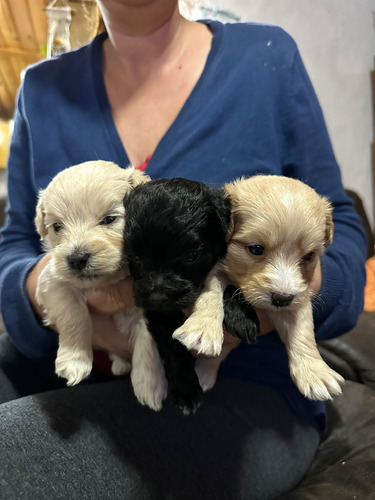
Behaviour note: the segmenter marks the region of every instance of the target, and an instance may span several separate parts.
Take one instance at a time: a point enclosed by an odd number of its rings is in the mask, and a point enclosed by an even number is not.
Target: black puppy
[[[219,260],[225,256],[227,248],[226,239],[230,221],[230,201],[225,199],[221,190],[209,187],[202,183],[181,178],[153,180],[145,184],[137,186],[124,200],[126,219],[124,236],[126,249],[129,259],[130,270],[135,280],[134,293],[136,305],[144,309],[150,332],[156,342],[164,364],[169,387],[169,399],[186,413],[194,412],[201,402],[202,392],[194,367],[196,358],[180,343],[172,338],[172,334],[185,320],[184,310],[192,307],[202,290],[208,274]]]

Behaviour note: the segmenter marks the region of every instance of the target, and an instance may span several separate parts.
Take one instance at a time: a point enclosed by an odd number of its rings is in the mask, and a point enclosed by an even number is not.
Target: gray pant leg
[[[53,356],[49,359],[37,360],[29,359],[20,353],[14,346],[8,334],[2,333],[0,336],[0,404],[12,400],[29,395],[66,387],[66,381],[56,376],[55,371],[55,360]],[[112,378],[110,375],[95,372],[84,382],[89,383],[97,381],[108,380]]]
[[[319,441],[319,434],[315,429],[292,414],[284,401],[274,390],[239,380],[221,377],[214,389],[205,394],[202,406],[194,416],[185,416],[166,402],[161,412],[156,413],[138,404],[133,394],[130,381],[125,379],[64,389],[23,398],[0,405],[0,498],[6,500],[107,499],[154,500],[254,500],[271,499],[292,488],[299,482],[315,454]]]

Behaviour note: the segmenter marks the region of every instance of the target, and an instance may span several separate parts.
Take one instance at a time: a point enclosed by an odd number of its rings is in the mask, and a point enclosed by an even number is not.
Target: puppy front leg
[[[180,408],[184,414],[194,413],[201,403],[202,391],[195,369],[195,359],[191,353],[180,343],[172,338],[172,334],[183,321],[184,317],[182,312],[178,311],[167,313],[163,313],[155,311],[145,311],[147,321],[149,330],[156,342],[159,352],[164,364],[165,372],[168,382],[168,394],[171,402]]]
[[[36,298],[39,304],[44,307],[47,317],[45,321],[45,325],[55,325],[59,335],[59,346],[55,363],[56,374],[61,377],[66,378],[69,386],[77,384],[89,375],[92,369],[93,354],[92,349],[92,324],[84,295],[81,291],[55,279],[47,264],[40,276],[36,293]]]
[[[291,311],[285,311],[269,312],[270,317],[273,321],[278,332],[286,347],[289,360],[290,373],[293,380],[302,394],[310,399],[317,400],[325,400],[332,399],[331,395],[338,394],[342,392],[340,384],[344,383],[344,379],[327,365],[321,357],[316,344],[314,332],[312,309],[310,300],[307,296],[299,308]]]
[[[203,354],[209,356],[216,356],[220,354],[223,342],[223,321],[224,317],[223,300],[223,293],[225,285],[225,279],[214,269],[209,274],[206,279],[204,288],[194,305],[192,313],[178,329],[173,334],[173,338],[179,341],[189,350],[196,350],[199,354]]]
[[[127,325],[122,324],[125,329],[121,328],[121,331],[129,333],[131,343],[133,347],[132,358],[132,367],[130,375],[135,396],[142,405],[146,405],[157,412],[162,408],[163,400],[167,397],[168,389],[168,384],[166,379],[164,367],[156,344],[147,327],[146,321],[142,310],[137,308],[133,308],[127,311],[124,318]]]

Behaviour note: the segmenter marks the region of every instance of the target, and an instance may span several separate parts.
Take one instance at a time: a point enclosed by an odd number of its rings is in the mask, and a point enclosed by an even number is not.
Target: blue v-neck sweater
[[[154,178],[180,176],[220,185],[242,175],[279,174],[300,178],[334,203],[335,234],[333,243],[322,260],[323,280],[321,295],[314,309],[317,339],[327,339],[349,330],[355,323],[363,305],[365,237],[358,218],[342,186],[340,174],[328,136],[321,110],[294,41],[279,27],[249,23],[227,24],[209,21],[213,36],[211,50],[201,77],[175,120],[156,148],[147,167],[147,173]],[[129,161],[115,126],[103,80],[102,55],[103,34],[97,37],[89,45],[56,58],[38,63],[28,69],[19,92],[8,166],[8,218],[2,232],[0,251],[1,309],[5,325],[14,343],[27,357],[40,358],[55,355],[58,335],[40,324],[34,315],[24,291],[25,277],[41,256],[41,247],[33,222],[38,190],[45,187],[55,174],[73,164],[95,159],[110,160],[126,168]],[[324,404],[305,400],[290,380],[285,349],[275,332],[260,338],[254,346],[243,345],[234,351],[222,365],[221,375],[239,377],[275,387],[284,395],[296,413],[320,426],[324,426]]]

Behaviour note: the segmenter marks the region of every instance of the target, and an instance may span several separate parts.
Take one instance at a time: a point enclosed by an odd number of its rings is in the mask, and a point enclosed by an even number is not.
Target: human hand
[[[130,276],[114,284],[88,291],[87,298],[88,306],[90,311],[93,325],[93,329],[92,344],[94,349],[107,351],[115,354],[130,361],[132,353],[132,348],[128,335],[121,333],[118,329],[115,321],[113,315],[122,311],[135,305],[133,294],[133,280]]]
[[[129,361],[131,360],[132,354],[132,346],[128,335],[120,332],[114,319],[113,315],[100,313],[95,311],[91,311],[91,316],[93,328],[92,333],[92,346],[94,350],[97,350],[115,354]]]
[[[44,313],[43,309],[37,302],[35,296],[39,277],[42,271],[51,258],[50,254],[45,254],[38,262],[34,267],[29,273],[26,279],[25,286],[25,290],[33,310],[36,315],[40,320],[43,319]]]
[[[315,269],[314,272],[312,280],[310,284],[310,286],[313,292],[315,298],[319,293],[321,288],[322,282],[322,273],[321,258],[318,258],[317,264]]]
[[[131,307],[135,307],[135,302],[133,292],[134,281],[132,277],[128,276],[127,278],[121,280],[116,283],[90,290],[87,294],[87,300],[90,310],[97,313],[111,315]]]
[[[275,327],[273,323],[268,316],[266,311],[255,308],[256,314],[257,314],[260,326],[260,330],[258,334],[258,336],[264,335],[269,333],[275,329]]]

